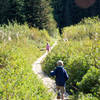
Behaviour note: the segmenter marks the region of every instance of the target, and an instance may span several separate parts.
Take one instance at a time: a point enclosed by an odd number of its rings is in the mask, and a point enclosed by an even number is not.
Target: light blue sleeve
[[[68,81],[69,77],[65,69],[64,70],[64,75],[66,81],[67,79]]]

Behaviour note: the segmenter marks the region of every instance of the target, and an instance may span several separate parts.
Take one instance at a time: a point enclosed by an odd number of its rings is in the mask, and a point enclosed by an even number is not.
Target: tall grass
[[[44,85],[43,84],[32,71],[32,66],[31,66],[34,61],[44,53],[39,50],[45,46],[47,41],[51,44],[53,43],[52,41],[53,39],[49,36],[47,31],[45,30],[41,30],[34,28],[29,28],[27,24],[24,25],[20,25],[16,23],[12,23],[14,24],[9,23],[9,25],[4,25],[1,27],[0,28],[0,99],[3,100],[51,100],[52,96],[51,98],[52,94],[50,93],[48,93],[48,91]]]

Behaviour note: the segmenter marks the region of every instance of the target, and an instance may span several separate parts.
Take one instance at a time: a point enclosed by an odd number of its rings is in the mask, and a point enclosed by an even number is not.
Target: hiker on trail
[[[57,99],[60,99],[60,93],[61,93],[61,99],[64,100],[64,90],[65,84],[68,79],[69,78],[67,73],[65,69],[63,67],[63,61],[59,60],[57,63],[57,66],[55,70],[50,72],[51,77],[52,76],[56,76],[56,80],[55,78],[56,83],[57,95]],[[59,91],[60,91],[60,92],[59,92]]]
[[[47,43],[46,48],[47,52],[51,51],[50,50],[50,46],[49,43]]]

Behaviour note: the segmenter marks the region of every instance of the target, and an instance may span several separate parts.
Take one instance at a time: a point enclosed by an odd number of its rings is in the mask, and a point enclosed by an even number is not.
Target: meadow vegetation
[[[32,63],[44,53],[45,51],[46,50],[42,48],[45,48],[46,42],[49,42],[51,46],[52,45],[54,40],[49,36],[47,31],[45,30],[40,30],[36,28],[29,28],[27,24],[21,25],[14,22],[13,24],[9,23],[9,25],[4,25],[0,27],[0,100],[51,100],[52,93],[48,93],[48,91],[44,85],[43,84],[41,80],[37,78],[37,76],[33,73],[32,68]],[[44,51],[42,51],[43,49]]]
[[[66,90],[68,93],[73,95],[72,98],[72,100],[99,100],[100,98],[100,19],[96,17],[95,18],[91,18],[83,19],[79,24],[68,27],[63,28],[63,36],[62,34],[63,39],[58,42],[58,44],[46,58],[43,64],[43,69],[50,77],[50,71],[54,69],[55,69],[57,60],[59,60],[60,59],[64,61],[64,67],[67,71],[69,75],[69,79],[66,83]],[[69,41],[66,41],[67,40]]]

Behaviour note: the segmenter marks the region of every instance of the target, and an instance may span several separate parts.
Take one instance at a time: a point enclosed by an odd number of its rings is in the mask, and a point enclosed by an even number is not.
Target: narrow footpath
[[[48,54],[47,52],[45,53],[38,59],[37,59],[36,63],[35,61],[33,65],[32,63],[32,70],[33,70],[35,74],[37,74],[40,79],[42,80],[44,85],[48,88],[51,93],[52,91],[54,95],[56,95],[56,91],[55,87],[56,89],[55,82],[55,81],[48,77],[42,70],[41,63],[45,58]],[[51,48],[51,50],[57,45],[57,41],[56,41]],[[53,100],[57,100],[55,97]]]

